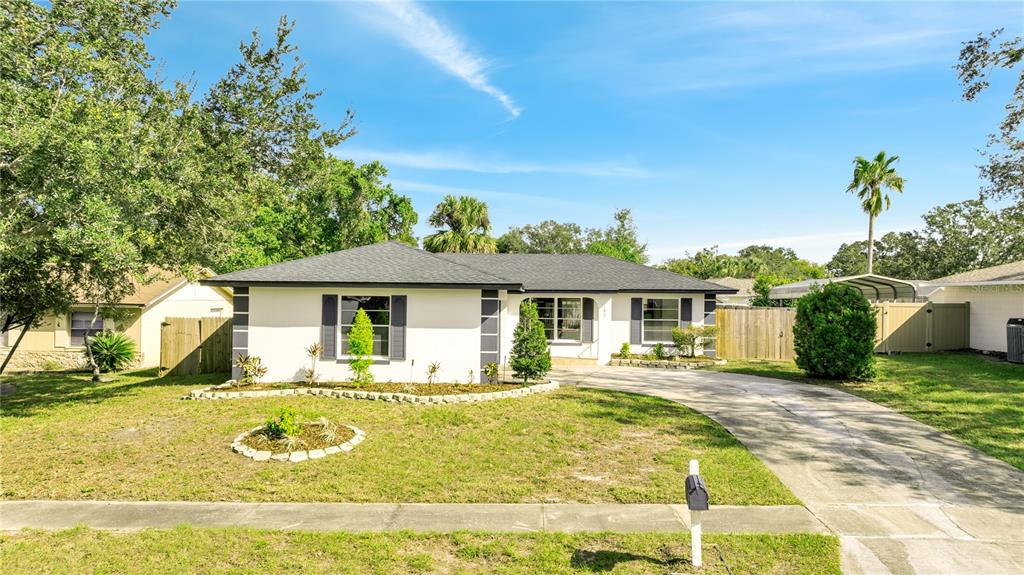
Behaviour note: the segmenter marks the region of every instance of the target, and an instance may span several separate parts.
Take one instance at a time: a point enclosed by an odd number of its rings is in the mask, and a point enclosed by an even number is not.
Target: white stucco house
[[[429,363],[440,362],[442,381],[482,380],[481,367],[489,363],[506,364],[521,302],[530,297],[536,301],[548,335],[553,362],[607,363],[625,341],[637,353],[660,343],[671,343],[671,329],[678,325],[715,323],[716,295],[736,290],[704,281],[599,255],[511,254],[435,254],[395,242],[386,242],[278,264],[228,273],[203,280],[204,285],[232,288],[234,296],[233,353],[259,356],[268,370],[266,381],[298,381],[310,363],[303,350],[316,341],[324,347],[316,366],[321,379],[339,381],[349,378],[347,336],[357,309],[365,309],[375,325],[373,376],[379,381],[424,382]],[[715,350],[710,346],[703,352],[712,356]]]

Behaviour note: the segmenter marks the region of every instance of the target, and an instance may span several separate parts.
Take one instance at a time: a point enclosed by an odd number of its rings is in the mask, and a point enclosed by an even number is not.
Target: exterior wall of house
[[[1002,286],[977,286],[945,287],[930,294],[929,299],[936,303],[970,303],[970,348],[986,351],[1007,352],[1006,325],[1008,319],[1012,317],[1024,317],[1024,285],[1006,285]]]
[[[405,360],[380,359],[371,369],[377,382],[427,382],[427,366],[432,362],[440,363],[439,382],[466,382],[472,369],[475,381],[479,381],[480,359],[481,289],[353,289],[278,287],[250,287],[249,292],[249,306],[246,353],[259,357],[268,370],[262,381],[300,381],[311,362],[304,351],[310,344],[320,341],[322,315],[322,295],[338,294],[340,303],[342,296],[407,296],[406,337]],[[352,376],[345,359],[322,359],[315,362],[320,381],[346,381]]]
[[[230,317],[232,313],[232,303],[230,297],[223,291],[217,288],[190,283],[173,292],[147,307],[142,315],[139,328],[140,332],[139,345],[141,354],[140,367],[155,367],[159,365],[161,340],[161,325],[167,317]]]
[[[47,316],[38,324],[30,328],[24,336],[8,366],[10,371],[33,371],[59,369],[79,369],[86,365],[83,346],[70,344],[70,313],[58,316]],[[97,321],[106,329],[125,331],[127,335],[137,342],[139,341],[139,310],[128,309],[125,316],[118,321],[108,318],[101,318]],[[21,329],[6,333],[5,341],[0,339],[0,356],[5,357],[20,335]],[[93,311],[89,307],[75,306],[71,311]]]
[[[503,363],[507,363],[512,344],[513,331],[519,320],[519,307],[523,300],[532,297],[587,297],[594,300],[594,343],[551,342],[550,347],[552,358],[593,359],[599,364],[606,364],[614,354],[619,352],[622,344],[630,342],[631,298],[688,298],[692,299],[693,325],[702,325],[704,320],[704,294],[625,293],[619,294],[595,293],[523,293],[503,294],[501,329],[501,357]],[[646,353],[653,348],[654,342],[644,342],[639,345],[631,345],[631,353]]]
[[[166,317],[202,317],[223,315],[231,316],[231,300],[219,289],[193,283],[184,286],[145,308],[123,308],[123,317],[101,319],[103,329],[121,331],[136,342],[140,355],[136,367],[154,367],[158,365],[160,352],[160,325]],[[32,371],[50,369],[76,369],[86,366],[83,345],[71,345],[70,314],[58,316],[48,316],[26,333],[9,365],[11,371]],[[15,331],[7,334],[6,341],[0,340],[0,355],[4,356],[17,339],[19,332]],[[89,306],[75,306],[72,311],[93,311]]]

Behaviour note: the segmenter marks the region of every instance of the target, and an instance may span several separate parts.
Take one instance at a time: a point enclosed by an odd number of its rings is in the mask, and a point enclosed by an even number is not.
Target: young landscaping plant
[[[88,346],[95,364],[102,372],[121,371],[130,366],[136,358],[136,347],[134,341],[122,333],[107,330],[88,337]]]
[[[497,382],[499,375],[499,368],[496,362],[490,362],[483,367],[483,374],[486,378],[486,382],[490,383]]]
[[[623,342],[620,348],[619,355],[622,359],[628,359],[631,353],[630,350],[630,344],[627,342]]]
[[[238,385],[253,385],[266,374],[268,368],[261,364],[261,358],[258,356],[252,356],[244,354],[239,354],[236,359],[235,367],[237,367],[242,371]]]
[[[860,290],[846,285],[831,283],[800,298],[797,302],[797,311],[793,331],[797,365],[810,376],[833,379],[868,379],[874,376],[874,355],[876,324],[875,312]]]
[[[373,382],[373,376],[369,369],[372,364],[373,331],[372,324],[365,310],[359,309],[356,314],[349,337],[350,348],[349,352],[351,359],[349,364],[352,372],[351,381],[354,385],[359,386]]]
[[[543,377],[551,368],[551,359],[543,324],[538,316],[537,307],[535,302],[527,300],[520,306],[520,318],[513,334],[513,344],[510,358],[510,362],[514,375],[523,379],[524,383],[528,383],[529,379]]]
[[[296,420],[296,415],[293,409],[287,407],[283,407],[278,410],[276,417],[269,419],[264,426],[263,433],[268,437],[274,439],[283,439],[287,437],[299,435],[300,429],[299,424]]]
[[[310,368],[304,370],[304,374],[306,383],[311,386],[315,384],[317,379],[316,368],[316,363],[322,351],[322,346],[318,341],[313,343],[304,350],[311,361]]]
[[[440,362],[430,362],[427,369],[428,383],[433,384],[437,382],[437,377],[440,370],[441,366]]]
[[[664,344],[659,342],[652,348],[652,352],[656,360],[664,360],[668,358],[669,354]]]

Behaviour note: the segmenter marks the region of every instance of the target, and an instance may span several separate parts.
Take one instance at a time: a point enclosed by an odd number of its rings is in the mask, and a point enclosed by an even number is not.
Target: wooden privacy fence
[[[227,317],[175,318],[167,317],[161,326],[160,371],[161,375],[196,375],[206,373],[226,372],[231,370],[231,352],[232,344],[231,319]]]
[[[962,349],[969,347],[969,303],[883,303],[871,304],[877,313],[876,352],[882,353],[901,352],[923,352]],[[794,308],[742,308],[720,307],[717,312],[718,336],[718,355],[725,358],[746,359],[791,360],[795,358],[793,334],[796,313]]]

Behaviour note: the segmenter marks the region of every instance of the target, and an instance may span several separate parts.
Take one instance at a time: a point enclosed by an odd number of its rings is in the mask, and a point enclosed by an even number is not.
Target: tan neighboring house
[[[710,282],[738,290],[733,294],[718,294],[716,298],[720,305],[739,306],[750,306],[752,300],[755,296],[753,289],[755,279],[751,278],[743,278],[724,277],[708,279]]]
[[[167,317],[231,317],[233,311],[231,291],[227,288],[201,285],[197,282],[189,282],[185,277],[165,275],[165,277],[138,288],[135,293],[119,302],[117,307],[125,309],[126,317],[122,319],[103,318],[97,320],[93,330],[89,330],[94,308],[86,304],[75,305],[69,314],[45,317],[40,324],[29,329],[22,339],[8,367],[12,371],[30,371],[48,369],[70,369],[84,366],[84,339],[87,335],[106,329],[124,332],[136,342],[139,353],[139,367],[155,367],[159,365],[161,325]],[[0,356],[4,358],[23,330],[17,329],[0,335]]]
[[[1006,264],[953,275],[922,283],[920,290],[926,291],[928,300],[938,303],[957,303],[970,302],[970,347],[977,350],[1007,352],[1007,335],[1006,326],[1008,319],[1024,317],[1024,260]]]

